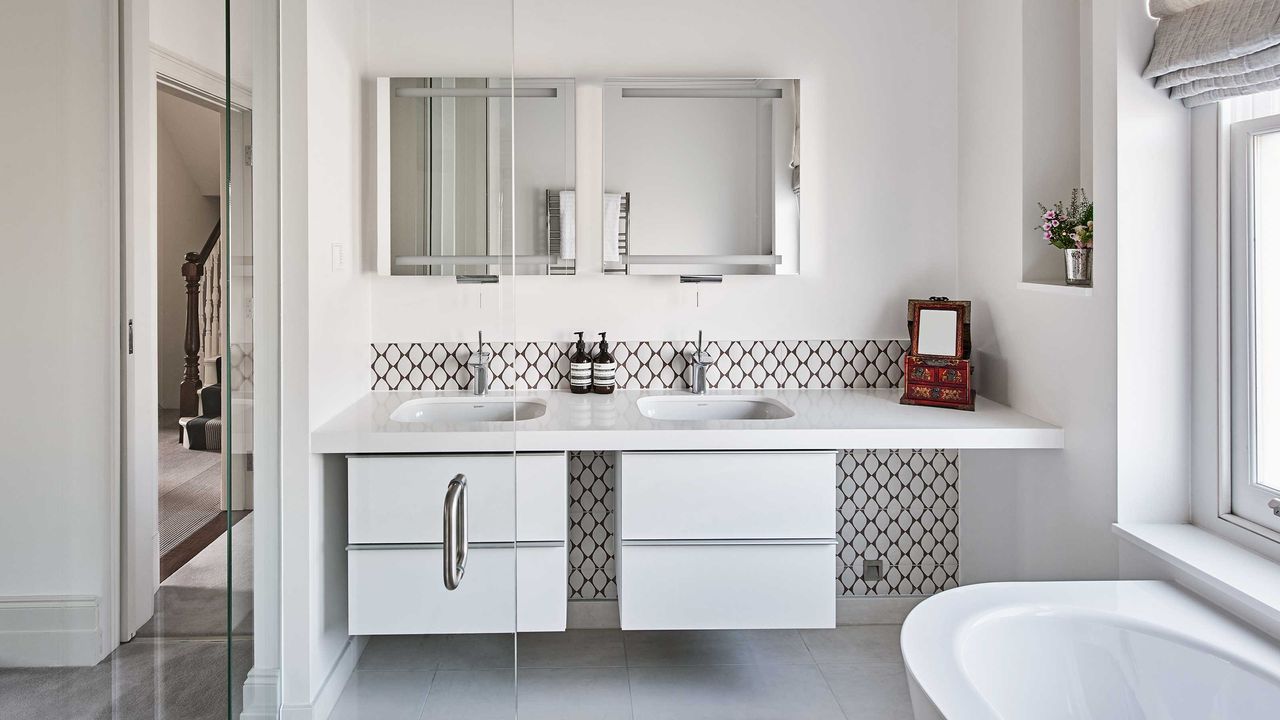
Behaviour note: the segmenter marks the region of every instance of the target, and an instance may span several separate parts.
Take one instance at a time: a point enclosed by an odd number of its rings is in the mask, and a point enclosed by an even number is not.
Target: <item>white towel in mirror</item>
[[[576,209],[575,192],[571,190],[561,190],[559,194],[560,210],[560,251],[559,256],[561,260],[576,260]]]
[[[618,193],[604,193],[604,203],[602,218],[602,252],[603,262],[620,262],[619,251],[619,241],[621,206],[622,195]]]

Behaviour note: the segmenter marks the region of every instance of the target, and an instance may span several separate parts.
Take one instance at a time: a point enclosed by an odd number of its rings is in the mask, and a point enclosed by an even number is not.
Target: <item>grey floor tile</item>
[[[857,664],[853,665],[821,665],[820,669],[832,691],[849,720],[913,720],[912,712],[904,667],[899,664]]]
[[[842,720],[845,716],[816,665],[778,665],[772,666],[720,665],[714,666],[629,668],[629,674],[635,720]]]
[[[497,669],[513,668],[515,655],[515,635],[511,633],[498,634],[469,634],[440,636],[443,644],[438,666],[440,670]]]
[[[664,666],[773,664],[778,665],[813,663],[798,630],[735,630],[731,631],[636,631],[623,633],[626,646],[628,667]]]
[[[371,636],[358,662],[358,670],[435,670],[445,653],[446,637],[437,635],[406,635],[396,636]]]
[[[518,664],[520,668],[575,668],[626,667],[626,655],[622,632],[618,630],[569,630],[564,632],[530,633],[520,633],[518,640]]]
[[[518,717],[522,720],[629,720],[633,717],[627,668],[613,668],[520,669],[518,684]]]
[[[515,693],[515,669],[484,669],[480,670],[438,670],[432,683],[427,702],[421,716],[421,720],[511,720],[516,716]]]
[[[801,635],[814,660],[820,664],[844,664],[875,663],[902,664],[900,645],[901,625],[861,625],[839,627],[831,629],[801,631]]]
[[[428,693],[432,684],[433,671],[388,671],[360,670],[352,674],[328,720],[417,720],[428,701]]]

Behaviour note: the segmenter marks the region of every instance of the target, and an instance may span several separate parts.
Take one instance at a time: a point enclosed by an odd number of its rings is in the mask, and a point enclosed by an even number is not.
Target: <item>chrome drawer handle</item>
[[[465,475],[459,474],[448,484],[443,507],[443,576],[446,589],[452,591],[458,587],[464,575],[468,549],[467,516],[467,481]]]

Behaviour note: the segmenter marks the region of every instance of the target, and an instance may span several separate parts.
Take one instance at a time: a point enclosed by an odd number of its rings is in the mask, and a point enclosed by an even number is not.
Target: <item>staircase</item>
[[[184,341],[184,371],[179,390],[180,440],[190,449],[220,452],[222,447],[221,385],[222,299],[221,225],[218,221],[200,251],[186,253],[181,271],[186,284],[186,311]],[[217,380],[207,387],[202,379],[201,358],[212,365],[203,375],[213,374]]]

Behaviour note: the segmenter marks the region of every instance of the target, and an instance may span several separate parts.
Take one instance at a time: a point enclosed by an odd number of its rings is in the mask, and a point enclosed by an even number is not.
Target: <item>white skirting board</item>
[[[96,596],[16,596],[0,597],[0,667],[93,666],[105,656],[100,620],[100,601]]]
[[[841,597],[836,600],[837,625],[881,624],[900,624],[914,607],[927,598],[923,596],[861,596],[857,597]],[[618,605],[616,600],[570,600],[568,604],[568,629],[615,629],[620,627]]]
[[[281,702],[280,671],[274,668],[262,669],[255,666],[249,672],[244,683],[243,696],[243,705],[239,720],[276,720],[279,715]]]
[[[356,668],[358,661],[368,642],[368,636],[353,636],[348,639],[347,644],[328,674],[323,684],[315,694],[310,705],[287,705],[281,707],[280,720],[323,720],[329,717]]]

